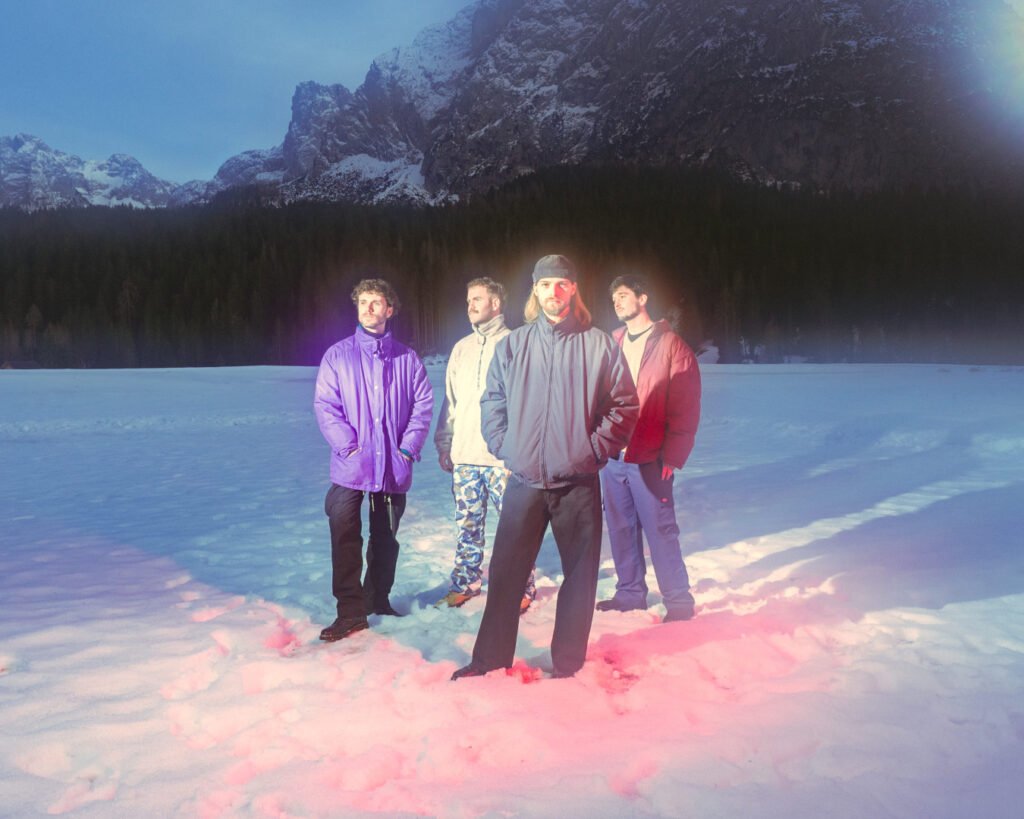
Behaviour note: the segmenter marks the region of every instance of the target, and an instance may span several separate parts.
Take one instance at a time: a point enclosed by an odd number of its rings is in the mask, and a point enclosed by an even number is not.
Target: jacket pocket
[[[396,486],[403,487],[411,480],[413,461],[397,451],[392,459],[392,469]]]
[[[344,480],[347,485],[356,482],[363,477],[363,453],[361,448],[357,447],[347,453],[336,452],[334,461],[339,474]]]

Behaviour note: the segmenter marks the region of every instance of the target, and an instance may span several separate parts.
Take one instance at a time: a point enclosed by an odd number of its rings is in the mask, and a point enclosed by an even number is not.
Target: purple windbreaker
[[[331,447],[330,478],[334,484],[363,491],[406,493],[412,481],[412,461],[399,451],[404,450],[417,462],[429,430],[433,405],[432,390],[423,364],[414,351],[392,338],[390,330],[378,338],[359,327],[354,334],[340,341],[327,350],[320,365],[315,388],[314,409],[321,432]]]

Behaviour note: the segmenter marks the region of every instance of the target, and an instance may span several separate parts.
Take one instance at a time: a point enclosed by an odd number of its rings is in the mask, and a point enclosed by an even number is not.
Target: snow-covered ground
[[[657,593],[648,612],[596,614],[587,665],[573,680],[546,677],[559,564],[550,540],[539,557],[539,602],[523,619],[515,671],[451,683],[450,673],[468,660],[484,599],[442,612],[430,604],[444,593],[453,550],[450,486],[430,450],[418,468],[400,534],[402,550],[393,601],[404,619],[371,618],[371,630],[336,644],[319,644],[318,629],[332,619],[326,518],[327,454],[311,413],[313,370],[302,368],[0,373],[0,814],[7,816],[386,816],[1007,817],[1020,815],[1024,788],[1024,368],[919,366],[718,366],[704,368],[704,416],[696,450],[676,489],[699,614],[692,622],[663,625]],[[601,573],[599,597],[611,595],[614,579],[610,558]]]

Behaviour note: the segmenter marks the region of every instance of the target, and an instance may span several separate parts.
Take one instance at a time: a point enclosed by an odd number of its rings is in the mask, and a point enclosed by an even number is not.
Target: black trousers
[[[362,521],[361,506],[365,492],[332,484],[325,498],[325,510],[329,520],[332,551],[332,590],[337,602],[337,614],[342,617],[361,616],[386,603],[394,581],[399,550],[399,544],[395,536],[406,504],[406,495],[393,493],[370,493],[369,527],[370,531],[366,554],[366,574],[362,583]]]
[[[535,489],[511,477],[505,492],[491,557],[485,610],[473,652],[473,665],[486,670],[512,666],[515,652],[521,601],[549,522],[559,553],[564,578],[558,593],[554,631],[550,648],[555,674],[574,674],[584,663],[594,611],[600,558],[602,527],[599,480],[595,474],[592,480],[557,489]]]

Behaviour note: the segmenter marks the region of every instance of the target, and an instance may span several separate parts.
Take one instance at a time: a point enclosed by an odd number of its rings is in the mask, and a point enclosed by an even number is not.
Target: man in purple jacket
[[[398,615],[388,601],[395,575],[399,546],[395,537],[412,480],[412,463],[418,461],[429,430],[433,404],[432,392],[423,363],[411,349],[395,340],[386,324],[401,306],[392,286],[382,279],[363,279],[351,293],[360,323],[353,334],[329,348],[322,359],[316,383],[314,407],[320,430],[331,448],[330,475],[332,484],[326,496],[325,510],[329,518],[332,548],[332,590],[337,602],[337,619],[320,633],[320,640],[336,641],[368,627],[367,614]],[[362,498],[369,492],[369,533],[365,578],[362,582]]]

